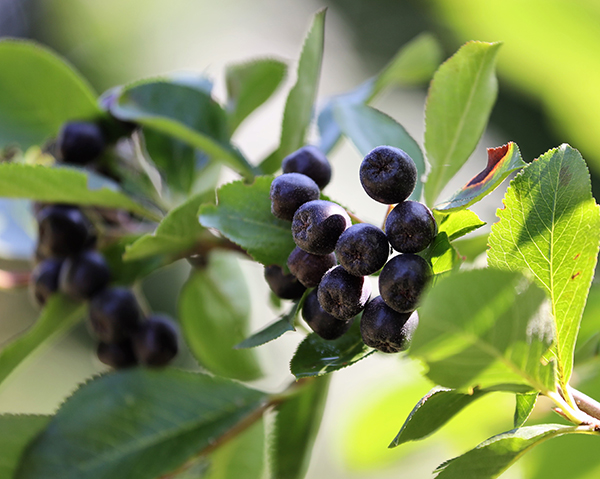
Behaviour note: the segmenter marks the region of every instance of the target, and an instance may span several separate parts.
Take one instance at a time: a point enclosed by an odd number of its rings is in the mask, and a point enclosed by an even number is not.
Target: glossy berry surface
[[[62,267],[59,279],[59,286],[61,291],[73,299],[80,300],[84,300],[89,299],[107,286],[110,280],[110,271],[108,265],[101,254],[94,250],[86,250],[77,255],[66,258]]]
[[[360,313],[366,305],[371,293],[371,285],[368,278],[355,276],[349,273],[341,266],[336,266],[327,272],[323,277],[318,287],[317,293],[319,302],[322,308],[327,312],[339,320],[348,320]]]
[[[314,146],[310,145],[301,148],[283,159],[282,166],[283,173],[289,173],[293,172],[303,174],[313,179],[321,190],[330,182],[332,173],[331,165],[323,152]]]
[[[279,176],[274,179],[271,185],[270,191],[271,209],[272,214],[278,218],[289,221],[292,221],[294,214],[300,206],[309,201],[316,200],[319,198],[320,192],[319,188],[315,182],[307,176],[299,173],[288,173]]]
[[[64,162],[74,164],[85,165],[97,159],[103,152],[105,148],[105,141],[103,133],[101,129],[97,124],[88,122],[72,122],[64,125],[59,135],[57,144],[60,156]]]
[[[131,340],[128,339],[119,343],[99,343],[97,349],[97,358],[103,363],[115,369],[122,369],[136,366],[138,362],[134,352]]]
[[[302,317],[313,331],[322,338],[326,340],[333,340],[337,339],[347,332],[352,324],[353,320],[343,321],[339,320],[325,311],[319,303],[317,296],[317,291],[313,289],[307,296],[303,305],[302,312]]]
[[[402,253],[416,253],[421,251],[428,247],[434,239],[437,233],[437,225],[432,213],[424,204],[414,201],[404,201],[396,206],[389,214],[386,220],[385,226],[387,238],[394,249]]]
[[[106,343],[116,343],[130,337],[140,325],[140,313],[137,301],[133,294],[129,289],[118,287],[113,287],[104,289],[93,297],[90,302],[89,309],[89,319],[92,330],[99,340]]]
[[[271,265],[264,268],[264,276],[270,288],[277,297],[284,299],[300,299],[306,290],[306,287],[291,273],[286,274],[280,266],[276,265]]]
[[[37,218],[39,231],[38,242],[38,252],[43,257],[64,257],[78,253],[92,240],[93,236],[91,232],[92,228],[91,224],[85,216],[78,208],[71,206],[58,204],[46,206],[40,210],[36,216]]]
[[[428,262],[421,257],[413,254],[403,254],[394,257],[385,265],[380,274],[379,279],[379,288],[381,296],[387,305],[398,312],[403,313],[414,311],[417,307],[421,294],[432,276],[431,268]]]
[[[290,271],[306,288],[312,288],[317,286],[320,282],[324,274],[331,268],[337,264],[335,255],[332,253],[325,255],[316,255],[306,252],[297,246],[288,257],[287,264]]]
[[[166,366],[177,354],[179,348],[178,343],[178,331],[176,326],[170,318],[160,315],[154,315],[147,318],[147,320],[141,323],[140,327],[133,336],[133,347],[137,360],[142,364],[147,366],[156,367]]]
[[[337,259],[347,272],[357,276],[366,276],[374,273],[383,267],[389,255],[390,247],[385,233],[381,229],[369,224],[361,223],[353,225],[341,234],[336,245],[335,254]]]
[[[340,236],[351,224],[350,218],[344,209],[335,203],[323,200],[316,200],[305,203],[297,210],[292,221],[292,234],[296,245],[305,251],[313,254],[322,255],[332,253]]]
[[[30,289],[33,296],[38,305],[42,306],[47,302],[48,298],[58,290],[59,282],[59,275],[63,260],[55,258],[49,258],[42,261],[33,269],[30,280]]]
[[[394,353],[402,351],[408,348],[412,335],[418,324],[418,317],[416,313],[400,313],[387,306],[381,296],[377,296],[370,301],[366,306],[361,317],[360,330],[363,341],[366,345],[386,353]]]
[[[409,155],[400,149],[388,146],[378,146],[366,155],[361,164],[359,173],[361,183],[366,193],[376,201],[386,204],[400,203],[410,196],[415,187],[417,179],[417,170],[414,162]]]

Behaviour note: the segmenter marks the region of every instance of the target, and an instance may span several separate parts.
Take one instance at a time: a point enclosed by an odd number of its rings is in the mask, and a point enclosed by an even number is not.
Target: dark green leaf
[[[433,205],[446,184],[466,161],[475,148],[484,130],[497,93],[497,81],[495,75],[495,61],[500,43],[468,42],[457,53],[439,67],[433,78],[429,91],[426,106],[425,148],[431,168],[425,187],[425,199],[428,205]]]
[[[371,107],[362,104],[334,103],[334,116],[343,134],[352,141],[362,156],[366,156],[375,146],[386,145],[396,147],[405,151],[414,161],[417,168],[417,183],[410,198],[418,201],[421,197],[422,187],[421,177],[425,172],[425,161],[419,146],[400,124],[385,114]]]
[[[479,201],[484,197],[496,189],[510,174],[526,166],[526,164],[522,159],[517,144],[510,142],[500,147],[487,149],[488,157],[488,162],[486,168],[473,178],[447,201],[439,205],[436,205],[436,209],[445,211],[465,208]]]
[[[0,196],[14,198],[27,198],[32,200],[45,202],[100,206],[111,208],[123,209],[156,220],[160,219],[160,214],[134,201],[121,191],[116,184],[93,173],[75,168],[65,167],[49,167],[36,165],[9,163],[0,163]]]
[[[272,174],[278,170],[284,157],[305,145],[306,136],[313,116],[314,103],[316,99],[323,53],[325,14],[327,10],[323,9],[316,14],[304,43],[298,65],[296,83],[289,93],[284,110],[280,143],[276,151],[260,164],[260,168],[264,174]]]
[[[544,297],[543,290],[528,282],[519,274],[490,269],[460,272],[441,279],[431,288],[419,310],[419,325],[413,337],[409,354],[423,359],[429,368],[427,375],[435,383],[446,387],[465,390],[476,387],[486,388],[504,384],[520,385],[522,393],[532,389],[546,392],[555,391],[554,362],[544,364],[543,359],[552,343],[553,327],[551,318],[544,314],[537,314]]]
[[[228,95],[227,110],[229,114],[229,123],[230,131],[234,132],[241,123],[257,108],[270,98],[284,79],[287,68],[285,63],[272,59],[259,59],[244,63],[240,63],[228,66],[226,70],[226,82]]]
[[[265,265],[277,264],[284,267],[290,253],[295,247],[291,233],[291,222],[281,220],[272,215],[269,196],[272,177],[257,177],[253,185],[247,185],[240,181],[229,183],[220,188],[217,193],[218,200],[216,205],[202,205],[199,212],[200,222],[203,226],[216,228],[226,237],[243,248],[257,261]]]
[[[0,384],[4,382],[25,360],[29,359],[59,339],[84,317],[86,309],[84,305],[70,301],[58,293],[51,297],[34,325],[14,341],[3,347],[0,353]]]
[[[555,424],[546,424],[537,426],[530,426],[509,431],[493,437],[485,441],[470,451],[439,466],[436,472],[440,471],[436,479],[464,479],[468,478],[489,479],[497,477],[531,448],[548,439],[566,434],[579,433],[584,433],[583,429]]]
[[[33,415],[0,415],[0,457],[0,478],[5,479],[12,479],[18,467],[22,454],[27,446],[44,428],[50,419],[50,416]]]
[[[464,261],[472,262],[483,253],[485,253],[488,247],[488,239],[489,235],[486,233],[453,242],[453,246]]]
[[[2,39],[0,43],[0,101],[0,149],[6,146],[17,144],[24,150],[32,145],[40,144],[57,135],[63,123],[76,120],[98,120],[103,114],[96,102],[96,96],[87,82],[67,63],[48,49],[27,41]]]
[[[299,390],[293,397],[286,400],[278,406],[271,454],[272,470],[272,477],[279,479],[301,479],[305,476],[309,463],[314,442],[321,423],[329,386],[329,377],[304,379],[298,384]]]
[[[524,425],[534,408],[537,401],[538,396],[538,392],[533,392],[529,393],[516,393],[516,403],[514,417],[514,427],[518,428]]]
[[[261,373],[257,359],[253,351],[232,349],[246,337],[250,315],[250,296],[243,273],[235,256],[230,253],[214,251],[208,258],[208,266],[194,270],[181,292],[179,299],[179,318],[188,346],[198,361],[210,371],[218,375],[243,380],[251,380],[259,378]]]
[[[169,369],[159,370],[135,369],[103,376],[86,384],[64,403],[45,431],[35,440],[24,456],[17,479],[99,479],[109,477],[113,479],[154,479],[175,469],[191,457],[199,453],[239,423],[258,411],[264,405],[265,395],[234,382],[220,378]]]
[[[256,347],[267,343],[279,337],[289,331],[295,331],[294,323],[300,307],[300,302],[296,302],[288,313],[284,314],[280,318],[246,339],[235,346],[236,349],[243,349]]]
[[[556,343],[557,368],[560,384],[565,387],[572,373],[574,349],[580,322],[596,264],[600,239],[600,218],[598,206],[592,196],[589,172],[579,152],[566,144],[551,150],[525,168],[513,180],[504,198],[504,209],[497,211],[500,221],[493,226],[489,241],[490,247],[488,258],[490,265],[514,271],[528,270],[550,298],[557,332]]]
[[[323,339],[315,333],[309,334],[300,344],[290,364],[292,373],[297,379],[324,375],[351,365],[375,352],[363,343],[360,331],[359,321],[355,319],[353,325],[341,338],[329,341]]]

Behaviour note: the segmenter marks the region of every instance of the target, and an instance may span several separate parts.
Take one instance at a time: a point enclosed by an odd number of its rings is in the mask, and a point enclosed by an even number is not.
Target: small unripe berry
[[[290,271],[306,288],[312,288],[317,286],[320,282],[324,274],[331,268],[337,264],[335,255],[332,253],[325,255],[316,255],[306,252],[297,246],[288,257],[287,264]]]
[[[159,367],[164,366],[170,362],[177,354],[179,348],[178,343],[178,331],[176,326],[170,318],[160,315],[155,315],[147,318],[140,326],[133,337],[133,348],[137,359],[141,364],[152,367]]]
[[[270,288],[277,297],[284,299],[300,299],[306,290],[306,287],[292,274],[285,274],[280,266],[276,265],[265,266],[264,272],[264,276]]]
[[[292,233],[296,245],[305,251],[313,254],[322,255],[332,253],[340,236],[347,228],[351,226],[351,221],[346,211],[340,206],[334,203],[323,200],[315,200],[303,204],[295,213],[292,224]]]
[[[105,141],[103,133],[101,129],[97,124],[88,122],[72,122],[64,125],[59,135],[57,143],[58,148],[61,159],[66,163],[85,165],[97,159],[103,152],[105,148]]]
[[[129,289],[118,287],[112,287],[104,290],[95,295],[90,301],[89,310],[89,316],[90,324],[94,333],[100,341],[108,343],[116,343],[130,337],[138,329],[140,322],[140,313],[137,301],[133,294]]]
[[[361,223],[352,226],[342,233],[336,245],[335,252],[336,258],[346,271],[357,276],[366,276],[374,273],[383,267],[390,253],[390,247],[386,236],[381,229],[369,224]]]
[[[415,313],[400,313],[387,306],[381,296],[377,296],[366,305],[361,318],[360,328],[363,341],[366,345],[374,348],[386,353],[394,353],[402,351],[408,348],[412,335],[418,324],[418,315]]]
[[[313,179],[321,190],[330,182],[332,172],[330,163],[324,154],[315,146],[310,145],[301,148],[284,158],[282,165],[283,173],[289,173],[294,172],[303,174]]]
[[[313,331],[322,338],[326,340],[333,340],[337,339],[347,332],[352,324],[353,320],[341,321],[328,313],[321,307],[317,297],[317,291],[313,289],[307,296],[303,305],[302,312],[302,317]]]
[[[59,286],[61,291],[73,299],[78,300],[86,300],[91,298],[105,288],[110,280],[110,271],[108,265],[101,254],[94,250],[86,250],[77,255],[66,258],[60,272],[59,281]]]
[[[421,294],[431,277],[432,273],[429,263],[421,257],[416,255],[407,253],[396,256],[389,261],[382,270],[379,277],[379,288],[381,296],[387,305],[398,312],[403,313],[414,311],[417,307]]]
[[[342,266],[336,266],[327,272],[323,277],[318,287],[317,293],[319,302],[323,309],[330,314],[340,320],[348,320],[360,313],[366,305],[371,293],[371,284],[367,277],[360,277],[352,275],[344,270]]]
[[[274,216],[283,220],[292,221],[294,214],[300,206],[309,201],[316,200],[319,198],[320,192],[319,188],[315,182],[307,176],[299,173],[287,173],[275,178],[272,183],[270,189],[271,211]]]
[[[417,253],[428,247],[434,239],[437,233],[437,225],[432,213],[424,204],[414,201],[404,201],[396,206],[389,214],[386,220],[385,226],[387,238],[394,249],[402,253]]]

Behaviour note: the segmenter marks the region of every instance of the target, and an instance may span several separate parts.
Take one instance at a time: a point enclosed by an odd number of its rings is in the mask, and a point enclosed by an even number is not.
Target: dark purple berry
[[[305,251],[313,254],[322,255],[332,253],[340,236],[347,228],[351,226],[351,221],[345,210],[340,206],[332,202],[321,200],[316,200],[305,203],[297,210],[294,216],[292,224],[292,233],[296,245]]]
[[[97,159],[103,152],[105,148],[105,139],[102,130],[97,124],[88,122],[72,122],[64,125],[59,135],[57,143],[58,148],[61,159],[66,163],[85,165]]]
[[[140,322],[140,313],[137,301],[133,294],[129,289],[118,287],[112,287],[104,290],[95,295],[90,301],[89,310],[89,317],[91,328],[99,340],[106,343],[116,343],[130,337],[139,326]]]
[[[91,298],[105,288],[108,284],[110,280],[110,271],[108,265],[101,254],[94,250],[86,250],[77,255],[66,258],[62,267],[59,279],[60,290],[71,298],[78,300],[85,300]]]
[[[317,291],[313,289],[307,296],[303,305],[302,312],[302,317],[314,332],[322,338],[326,340],[333,340],[337,339],[347,332],[352,324],[353,320],[343,321],[339,320],[325,311],[319,303],[317,296]]]
[[[359,314],[364,308],[371,294],[371,284],[368,278],[355,276],[349,273],[341,266],[336,266],[327,272],[323,277],[320,283],[317,291],[319,303],[325,311],[340,320],[347,320]]]
[[[303,174],[313,179],[321,190],[330,182],[332,171],[331,166],[325,155],[315,146],[310,145],[301,148],[283,159],[282,165],[283,173],[290,173],[294,172]]]
[[[275,178],[272,183],[270,189],[271,211],[274,216],[283,220],[292,221],[294,214],[300,206],[309,201],[318,200],[320,193],[319,187],[312,179],[305,175],[297,173],[287,173]]]
[[[412,335],[418,324],[418,315],[415,313],[400,313],[387,306],[381,296],[377,296],[368,303],[363,312],[360,324],[361,334],[363,341],[366,345],[386,353],[394,353],[402,351],[408,348]]]
[[[147,320],[141,323],[140,327],[133,336],[133,347],[136,357],[140,363],[147,366],[156,367],[166,366],[177,354],[178,350],[178,331],[176,326],[170,318],[160,315],[154,315],[147,318]]]
[[[402,253],[417,253],[423,250],[432,243],[437,233],[437,225],[432,213],[424,204],[414,201],[404,201],[396,206],[389,214],[386,220],[385,226],[387,238],[394,249]]]
[[[361,223],[353,225],[342,233],[336,245],[335,254],[337,259],[347,272],[357,276],[366,276],[376,272],[383,267],[390,253],[390,247],[385,234],[382,230],[370,224]]]
[[[76,207],[65,205],[50,205],[41,209],[37,215],[37,219],[39,228],[38,247],[40,257],[64,257],[75,254],[81,251],[94,237],[92,233],[92,225],[82,212]]]
[[[306,290],[306,287],[300,283],[298,279],[292,274],[285,274],[282,268],[277,265],[271,265],[264,268],[264,276],[270,288],[277,297],[284,299],[300,299]]]
[[[305,252],[297,246],[288,257],[287,264],[290,271],[306,288],[312,288],[317,286],[320,282],[324,274],[331,268],[337,264],[335,255],[332,253],[325,255],[317,255]]]
[[[400,203],[410,196],[415,187],[417,179],[417,169],[411,157],[401,149],[388,146],[379,146],[366,155],[360,166],[360,181],[366,193],[376,201],[386,204]]]
[[[387,305],[398,312],[403,313],[414,311],[417,307],[421,294],[431,277],[432,273],[429,263],[421,257],[413,254],[403,254],[394,257],[385,265],[380,274],[379,279],[379,288],[381,296]]]
[[[58,290],[60,270],[63,262],[63,259],[49,258],[42,261],[33,269],[30,280],[30,290],[37,303],[42,306],[47,302],[48,298]]]
[[[138,362],[134,353],[132,343],[130,339],[128,339],[118,343],[99,343],[97,349],[97,356],[100,361],[105,364],[116,369],[122,369],[136,366]]]

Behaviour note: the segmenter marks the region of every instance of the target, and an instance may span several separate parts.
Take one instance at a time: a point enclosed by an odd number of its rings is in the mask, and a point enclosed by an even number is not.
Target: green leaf
[[[261,376],[261,371],[256,357],[253,351],[232,349],[246,337],[250,315],[250,294],[242,271],[235,256],[230,253],[214,251],[208,258],[208,265],[204,268],[194,270],[181,292],[178,306],[180,323],[189,348],[199,362],[210,371],[218,375],[243,380],[253,380]]]
[[[424,439],[439,429],[467,406],[476,400],[492,391],[488,389],[483,390],[479,389],[475,389],[471,394],[462,393],[451,389],[439,388],[435,388],[420,400],[411,412],[397,435],[389,446],[391,448],[410,441]]]
[[[277,218],[271,213],[271,209],[269,196],[272,177],[257,177],[252,185],[247,185],[240,181],[229,183],[220,188],[217,193],[218,200],[216,205],[202,205],[199,211],[200,222],[203,226],[216,228],[226,237],[243,248],[257,261],[265,265],[277,264],[281,266],[286,265],[287,258],[295,246],[291,232],[291,223]]]
[[[491,265],[513,271],[529,270],[537,283],[545,290],[551,301],[553,317],[556,323],[556,347],[557,365],[560,384],[565,387],[571,375],[573,364],[573,356],[577,333],[596,264],[600,238],[600,217],[598,207],[592,197],[589,173],[583,159],[578,151],[567,145],[551,150],[527,166],[512,182],[504,198],[504,209],[497,211],[500,221],[493,226],[489,241],[488,261]]]
[[[220,447],[210,456],[210,466],[207,474],[201,477],[207,479],[262,479],[265,462],[264,458],[265,440],[265,427],[264,420],[261,419],[245,431]]]
[[[117,185],[91,172],[69,167],[49,167],[37,165],[10,163],[0,163],[0,197],[25,198],[37,201],[56,203],[63,203],[98,206],[122,209],[156,220],[160,220],[160,215],[154,210],[146,207],[134,201],[124,193],[120,191]]]
[[[315,14],[313,21],[304,43],[298,65],[296,83],[289,93],[286,103],[283,117],[280,144],[276,151],[261,163],[260,168],[264,174],[272,174],[279,169],[283,158],[305,145],[306,138],[313,115],[314,104],[316,99],[324,47],[324,28],[326,9],[323,9]]]
[[[112,114],[122,120],[135,122],[181,141],[209,155],[213,160],[223,163],[248,178],[253,178],[254,168],[230,142],[226,113],[218,103],[214,101],[206,91],[183,84],[164,81],[151,81],[133,84],[122,89],[109,105]]]
[[[534,408],[536,404],[538,396],[538,392],[533,392],[529,393],[516,393],[516,403],[514,417],[514,427],[519,428],[524,425]]]
[[[281,315],[280,318],[263,328],[235,346],[236,349],[243,349],[256,347],[267,343],[279,337],[289,331],[295,331],[294,322],[299,311],[301,302],[297,301],[293,306],[288,313]]]
[[[290,363],[292,373],[297,379],[324,375],[351,365],[372,354],[375,351],[364,344],[360,332],[359,322],[356,318],[350,329],[341,337],[335,340],[324,340],[315,333],[309,334],[299,345]]]
[[[0,384],[4,382],[13,372],[27,360],[39,353],[58,340],[84,317],[86,309],[84,305],[72,301],[59,294],[55,294],[49,299],[37,321],[22,335],[4,347],[0,352]]]
[[[464,261],[472,262],[482,254],[485,253],[488,247],[488,240],[489,234],[485,233],[465,239],[461,239],[453,242],[453,246],[457,251]]]
[[[50,416],[32,415],[0,415],[0,430],[2,433],[0,436],[0,478],[5,479],[12,479],[17,469],[23,453],[27,446],[44,428],[50,419]]]
[[[495,75],[495,62],[500,43],[469,42],[447,61],[442,64],[435,74],[431,83],[426,104],[425,137],[425,148],[431,168],[425,187],[425,201],[432,206],[446,184],[466,161],[475,148],[486,126],[497,92],[497,81]]]
[[[64,403],[45,431],[34,441],[24,456],[17,479],[59,479],[99,479],[109,477],[113,479],[153,479],[174,470],[191,457],[200,453],[242,421],[247,420],[264,406],[265,394],[225,379],[171,369],[149,370],[139,368],[103,376],[86,384]]]
[[[159,224],[155,232],[146,234],[127,247],[124,257],[127,261],[135,260],[161,254],[175,255],[184,253],[194,247],[206,231],[199,223],[197,217],[198,209],[202,203],[214,201],[214,192],[195,194],[184,203],[173,209],[167,214]]]
[[[414,161],[417,168],[417,182],[414,190],[410,198],[418,201],[421,197],[422,187],[421,177],[425,172],[425,161],[419,146],[400,124],[386,114],[366,105],[345,103],[334,103],[334,116],[343,134],[352,141],[362,156],[366,156],[375,146],[386,145],[396,147],[405,151]]]
[[[227,109],[229,116],[229,129],[233,133],[241,123],[257,108],[269,99],[279,86],[285,77],[287,68],[286,64],[280,61],[272,59],[259,59],[248,62],[229,65],[226,70],[226,83],[228,96]]]
[[[441,210],[445,211],[465,208],[479,201],[494,190],[512,173],[527,165],[522,159],[517,144],[510,142],[500,147],[487,149],[488,157],[488,162],[486,168],[473,178],[447,201],[435,206],[436,210]]]
[[[579,433],[585,433],[583,428],[574,427],[552,424],[525,427],[506,432],[493,437],[485,441],[470,451],[439,466],[435,472],[439,472],[436,479],[463,479],[467,478],[488,479],[496,478],[526,452],[533,447],[548,439],[566,434]]]
[[[413,337],[409,354],[422,359],[428,366],[427,376],[435,383],[446,387],[465,390],[476,387],[485,388],[505,384],[518,386],[515,390],[523,392],[533,389],[544,392],[555,391],[554,362],[543,364],[543,358],[552,343],[553,321],[544,314],[536,315],[544,298],[543,290],[528,282],[519,274],[490,269],[459,272],[439,280],[427,294],[419,311],[419,325]]]
[[[96,120],[104,115],[96,104],[96,96],[85,79],[62,59],[49,50],[38,45],[27,41],[1,39],[0,44],[0,92],[0,150],[6,146],[18,144],[23,151],[33,145],[40,144],[57,135],[64,122],[77,120]]]
[[[286,400],[278,406],[271,452],[272,472],[272,477],[279,479],[301,479],[305,476],[310,460],[312,450],[321,422],[329,388],[329,377],[305,379],[298,384],[299,390],[294,396]]]

